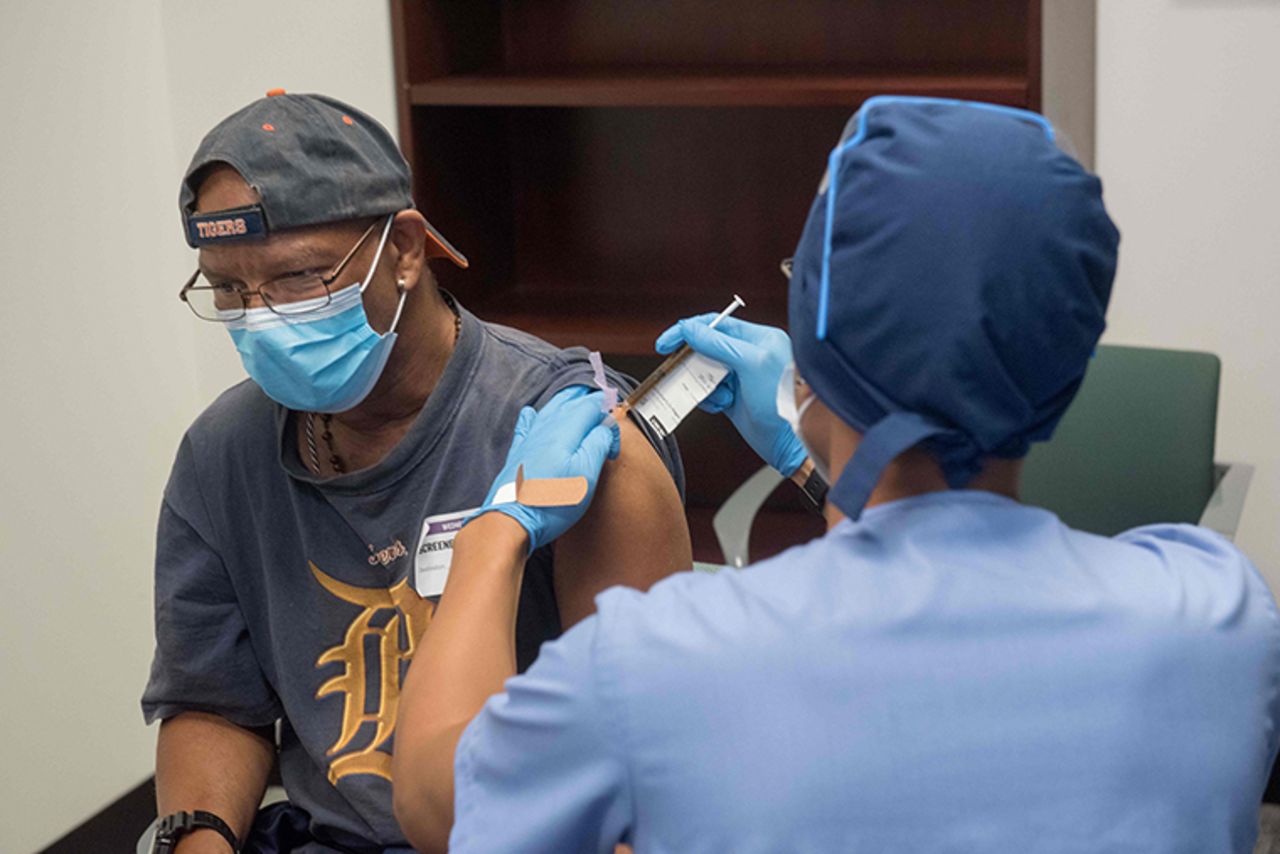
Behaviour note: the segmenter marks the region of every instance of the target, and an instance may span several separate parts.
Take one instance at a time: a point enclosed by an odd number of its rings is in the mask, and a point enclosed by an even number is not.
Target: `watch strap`
[[[811,461],[806,460],[802,468],[797,474],[801,475],[803,479],[795,478],[797,484],[816,512],[821,513],[823,509],[829,489],[828,484]]]
[[[173,844],[186,835],[200,829],[211,829],[220,834],[229,844],[233,852],[240,852],[240,846],[233,830],[223,819],[211,812],[200,810],[176,812],[161,818],[157,825],[153,851],[171,851]],[[160,847],[167,842],[167,848]]]

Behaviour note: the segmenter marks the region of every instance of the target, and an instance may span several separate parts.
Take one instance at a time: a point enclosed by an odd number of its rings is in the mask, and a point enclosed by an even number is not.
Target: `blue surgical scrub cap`
[[[796,251],[789,295],[789,322],[797,368],[825,405],[864,435],[859,448],[828,496],[848,517],[857,519],[885,467],[904,450],[921,443],[937,457],[953,489],[968,484],[987,456],[1014,458],[1027,454],[1030,442],[1048,439],[1079,386],[1101,331],[1116,266],[1119,235],[1102,204],[1101,182],[1055,144],[1053,127],[1039,114],[992,105],[950,100],[885,96],[869,99],[850,121],[831,157]]]

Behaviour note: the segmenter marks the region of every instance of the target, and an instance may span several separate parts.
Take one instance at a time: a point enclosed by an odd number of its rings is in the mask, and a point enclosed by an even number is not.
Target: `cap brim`
[[[428,258],[442,257],[447,258],[459,267],[464,269],[469,267],[469,260],[455,247],[433,226],[424,218],[423,223],[430,242],[436,246],[434,252],[428,247]]]

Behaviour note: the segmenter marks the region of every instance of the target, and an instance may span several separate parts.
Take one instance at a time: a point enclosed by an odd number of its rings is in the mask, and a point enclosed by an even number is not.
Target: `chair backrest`
[[[1218,357],[1207,353],[1118,346],[1099,346],[1081,388],[1050,442],[1034,447],[1024,466],[1022,500],[1053,510],[1071,527],[1109,536],[1139,525],[1160,522],[1197,522],[1214,488],[1214,447],[1220,364]]]

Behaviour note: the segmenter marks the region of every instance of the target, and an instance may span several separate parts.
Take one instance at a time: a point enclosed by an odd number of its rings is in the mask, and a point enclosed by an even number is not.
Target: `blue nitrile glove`
[[[482,507],[468,518],[467,523],[488,511],[502,512],[519,522],[528,534],[530,552],[562,535],[584,515],[592,499],[604,462],[617,457],[620,449],[620,433],[617,423],[601,409],[603,394],[575,386],[560,391],[539,412],[528,406],[521,410],[515,428],[513,441],[503,468],[494,481]],[[562,507],[528,507],[515,502],[494,504],[498,489],[515,482],[518,468],[522,465],[525,479],[585,477],[588,484],[587,497],[577,505]]]
[[[803,445],[777,411],[777,389],[782,373],[792,359],[791,341],[783,330],[727,317],[714,329],[708,327],[715,314],[704,314],[678,321],[657,339],[656,348],[659,353],[670,353],[686,342],[695,351],[728,367],[731,371],[699,407],[710,412],[726,412],[738,431],[758,455],[786,477],[792,475],[808,457]]]

